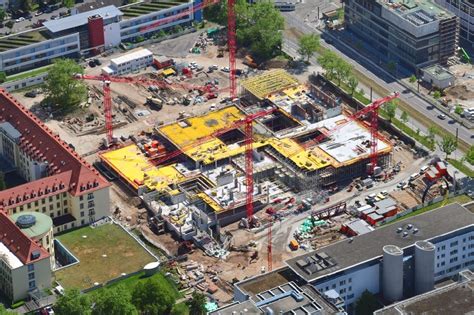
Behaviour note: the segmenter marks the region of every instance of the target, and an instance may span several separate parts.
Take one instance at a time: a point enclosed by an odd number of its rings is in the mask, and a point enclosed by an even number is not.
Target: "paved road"
[[[329,44],[322,39],[321,44],[325,47],[331,49],[337,52],[350,63],[359,71],[364,73],[368,78],[390,91],[404,91],[405,89],[402,85],[392,79],[388,74],[383,71],[374,63],[361,55],[350,47],[337,40],[333,40],[333,44]],[[468,143],[474,142],[474,133],[458,123],[451,123],[447,120],[443,121],[437,117],[442,112],[432,108],[431,104],[410,92],[405,94],[401,93],[400,98],[406,102],[430,120],[446,129],[454,135],[458,129],[459,138]],[[284,15],[287,25],[295,29],[304,33],[313,33],[322,34],[316,27],[317,23],[309,21],[305,22],[297,12],[287,12],[282,15]],[[285,43],[293,49],[297,46],[296,39],[286,36]],[[374,93],[372,97],[377,98],[382,96]],[[420,128],[421,131],[427,128]],[[369,89],[366,86],[364,90]]]

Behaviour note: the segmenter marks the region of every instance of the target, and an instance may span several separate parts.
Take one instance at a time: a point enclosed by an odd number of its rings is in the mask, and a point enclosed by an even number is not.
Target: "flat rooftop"
[[[466,275],[466,278],[460,282],[441,287],[427,293],[393,304],[375,312],[376,315],[392,315],[425,314],[472,314],[474,303],[474,276],[472,272],[468,270],[466,270],[460,273]]]
[[[137,190],[139,186],[144,185],[151,190],[155,189],[159,191],[166,189],[169,185],[177,183],[184,180],[184,175],[176,169],[175,165],[159,167],[154,166],[135,144],[131,144],[122,148],[104,153],[100,155],[102,161],[105,163],[116,172],[133,187]]]
[[[130,19],[138,17],[144,15],[167,9],[176,6],[184,4],[190,2],[187,0],[181,0],[177,1],[161,1],[143,2],[122,8],[123,16],[124,19]]]
[[[291,259],[286,262],[289,267],[306,281],[312,281],[320,277],[334,273],[365,261],[379,257],[383,254],[382,249],[384,245],[394,245],[403,248],[413,245],[416,241],[423,240],[429,240],[439,235],[445,234],[455,230],[474,225],[474,216],[472,212],[456,203],[443,207],[379,228],[372,232],[355,237],[351,240],[344,240],[298,257]],[[411,232],[404,238],[401,233],[397,233],[397,228],[405,226],[411,224],[419,230],[416,234]],[[314,264],[305,265],[307,260],[312,261],[316,255],[322,257],[327,268],[323,268],[313,267]]]
[[[330,140],[319,145],[317,147],[333,158],[335,162],[335,166],[350,165],[370,155],[370,147],[371,135],[368,129],[359,122],[355,121],[347,123],[335,131],[331,133]],[[347,117],[343,115],[338,115],[338,116],[328,119],[316,123],[318,129],[327,130],[331,130],[346,121]],[[379,138],[377,141],[377,151],[380,153],[387,153],[391,151],[391,146]]]
[[[104,20],[107,19],[114,18],[118,16],[122,16],[123,14],[118,8],[113,5],[109,5],[104,7],[69,16],[56,20],[52,20],[44,22],[43,25],[50,31],[54,33],[78,27],[84,25],[88,23],[88,18],[92,16],[97,15],[101,16]]]
[[[37,43],[49,39],[49,37],[45,29],[38,29],[29,31],[10,35],[0,38],[0,52],[11,50],[25,46]]]
[[[423,73],[426,73],[433,77],[437,78],[439,80],[445,80],[449,79],[454,78],[454,75],[447,69],[441,66],[436,64],[422,69]]]
[[[412,24],[419,26],[431,23],[442,18],[445,18],[454,15],[452,13],[438,5],[435,1],[429,0],[378,0],[378,2],[387,7],[397,14],[404,17],[408,21]]]
[[[141,58],[142,58],[154,55],[153,54],[150,50],[143,48],[120,56],[116,58],[111,59],[111,63],[118,65],[119,65]]]
[[[299,84],[298,80],[292,76],[286,71],[283,69],[277,69],[268,71],[260,75],[257,75],[241,81],[241,86],[246,90],[256,97],[261,100],[270,96],[274,93],[277,93],[283,90]]]

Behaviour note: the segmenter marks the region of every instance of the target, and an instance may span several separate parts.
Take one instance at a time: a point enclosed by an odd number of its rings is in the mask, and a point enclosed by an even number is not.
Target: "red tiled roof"
[[[72,195],[82,195],[111,185],[99,174],[99,173],[47,127],[47,126],[9,94],[4,90],[0,88],[0,122],[6,121],[13,125],[22,135],[19,144],[20,148],[35,160],[39,161],[48,162],[48,173],[50,176],[0,192],[0,203],[11,197],[12,191],[18,196],[31,193],[32,187],[39,188],[48,186],[52,187],[59,178]],[[53,175],[58,175],[63,173],[70,174],[58,177]]]
[[[41,260],[49,257],[50,256],[48,252],[38,244],[23,233],[19,227],[2,211],[0,211],[0,240],[23,264],[27,264]],[[36,259],[32,259],[33,252],[37,252],[40,256]]]

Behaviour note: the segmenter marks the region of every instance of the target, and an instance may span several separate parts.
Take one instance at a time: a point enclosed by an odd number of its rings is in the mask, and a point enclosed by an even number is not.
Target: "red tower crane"
[[[302,145],[305,149],[314,145],[320,142],[329,136],[329,135],[338,130],[350,122],[356,120],[369,113],[371,113],[369,129],[371,134],[371,148],[369,156],[370,160],[370,174],[373,174],[374,169],[377,165],[378,153],[377,147],[378,129],[378,111],[381,106],[386,103],[398,97],[400,93],[396,92],[391,95],[378,99],[369,105],[347,117],[345,122],[337,125],[333,128],[328,131],[321,134],[309,141]]]
[[[103,97],[106,134],[106,138],[109,145],[113,143],[113,132],[112,109],[112,103],[110,85],[112,82],[117,83],[137,84],[143,86],[157,86],[161,88],[179,88],[185,90],[198,90],[203,93],[207,93],[228,90],[226,89],[217,90],[214,85],[199,86],[182,82],[170,84],[163,81],[155,80],[142,77],[121,77],[101,75],[88,75],[76,74],[75,79],[101,81],[103,84]]]

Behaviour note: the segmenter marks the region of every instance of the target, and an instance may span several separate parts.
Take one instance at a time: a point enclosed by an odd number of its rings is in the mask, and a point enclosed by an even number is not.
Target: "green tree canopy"
[[[80,80],[74,79],[74,74],[83,74],[83,68],[72,59],[58,59],[50,69],[46,81],[45,88],[48,101],[52,103],[52,105],[64,111],[70,111],[77,107],[81,101],[85,100],[87,93],[86,85]]]
[[[446,154],[446,159],[448,158],[450,154],[454,152],[457,148],[457,142],[455,137],[450,134],[446,134],[442,137],[441,141],[438,142],[438,146],[441,151]]]
[[[21,3],[21,7],[24,12],[28,12],[32,11],[32,0],[22,0]]]
[[[440,91],[437,90],[433,92],[433,98],[437,99],[441,98],[442,95]]]
[[[74,7],[75,3],[75,1],[73,0],[63,0],[62,2],[64,7],[69,8],[70,8]]]
[[[92,311],[92,315],[134,315],[138,314],[137,310],[131,302],[131,297],[129,291],[121,285],[111,288],[103,289],[96,295],[94,299],[95,305]]]
[[[347,79],[347,84],[350,90],[351,95],[353,95],[356,90],[359,83],[357,79],[354,75],[349,75]]]
[[[384,105],[384,111],[385,111],[390,122],[392,121],[392,120],[395,116],[397,107],[397,103],[394,101],[390,101]]]
[[[205,306],[206,302],[206,299],[204,295],[200,293],[195,291],[196,292],[193,292],[191,300],[189,302],[189,306],[190,314],[197,315],[204,315],[206,314],[206,310]]]
[[[467,152],[465,157],[468,162],[473,165],[474,165],[474,144],[473,146],[472,144]]]
[[[356,307],[355,307],[357,315],[372,315],[374,311],[378,309],[380,307],[379,303],[375,297],[370,291],[366,290],[365,290],[356,302]]]
[[[6,310],[5,306],[1,303],[0,304],[0,315],[15,315],[19,314],[15,312],[11,312],[7,310]]]
[[[300,37],[298,45],[299,45],[298,53],[303,56],[307,58],[306,59],[309,63],[309,60],[314,54],[316,52],[320,45],[320,38],[318,35],[314,34],[306,34],[301,37]]]
[[[61,315],[86,315],[91,313],[90,301],[87,295],[82,295],[78,289],[71,289],[66,291],[64,295],[59,297],[54,306],[54,310],[56,314]]]
[[[409,81],[411,83],[415,83],[417,80],[416,74],[415,76],[414,74],[410,76]]]
[[[2,83],[6,81],[7,77],[6,73],[4,71],[0,71],[0,83]]]
[[[0,8],[0,23],[3,23],[5,19],[6,15],[6,13],[4,9]]]
[[[1,170],[0,173],[0,191],[1,191],[5,189],[6,189],[6,185],[5,181],[4,174]]]
[[[165,285],[161,282],[154,278],[152,278],[144,282],[139,282],[135,287],[132,294],[131,300],[133,304],[142,314],[149,315],[153,315],[168,314],[173,306],[175,302],[174,292],[171,291],[169,287]]]
[[[237,0],[235,7],[237,39],[238,44],[251,50],[256,59],[261,60],[266,60],[274,56],[281,49],[282,36],[281,32],[284,28],[284,19],[280,12],[275,8],[273,2],[259,1],[253,4],[249,4],[246,0]],[[210,20],[218,23],[222,25],[227,25],[227,1],[222,1],[217,4],[205,9],[205,17]]]
[[[409,119],[408,113],[405,111],[403,111],[400,117],[401,121],[404,121],[402,122],[407,123]]]
[[[330,50],[326,50],[318,57],[317,61],[326,72],[326,77],[331,80],[336,79],[339,86],[343,82],[350,84],[348,80],[352,77],[352,73],[353,69],[352,65],[347,62],[342,58],[334,52]]]

